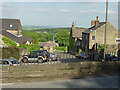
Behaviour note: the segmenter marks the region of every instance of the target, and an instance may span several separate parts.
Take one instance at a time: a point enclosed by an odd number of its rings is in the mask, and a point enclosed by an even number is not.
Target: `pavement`
[[[120,76],[116,75],[114,75],[114,76],[94,77],[79,79],[59,79],[48,81],[42,81],[26,82],[20,82],[8,83],[4,83],[0,84],[1,87],[2,85],[2,88],[118,88],[118,80],[120,77]]]

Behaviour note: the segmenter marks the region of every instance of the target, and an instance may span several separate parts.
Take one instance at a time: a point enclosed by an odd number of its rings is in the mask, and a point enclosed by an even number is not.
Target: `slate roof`
[[[2,23],[2,27],[0,27],[4,30],[18,30],[19,24],[21,26],[20,20],[18,19],[0,19],[0,23]],[[12,25],[12,27],[9,26]]]
[[[4,30],[2,30],[2,36],[3,34],[6,38],[7,37],[12,40],[20,44],[25,44],[27,41],[32,42],[34,40],[23,35],[20,37],[18,37]]]
[[[49,42],[39,42],[39,46],[40,45],[47,47],[54,47],[59,45],[57,43],[52,41],[47,41]]]
[[[27,41],[31,42],[34,40],[30,38],[23,35],[22,35],[19,37],[11,33],[7,32],[7,30],[18,30],[20,26],[22,30],[21,24],[19,19],[0,19],[0,29],[3,29],[1,30],[0,31],[2,31],[2,35],[9,38],[10,39],[20,44],[23,44],[27,42]],[[12,25],[12,27],[9,26]]]
[[[72,37],[78,38],[82,38],[82,32],[83,32],[87,29],[89,28],[82,28],[74,27],[74,29],[72,31]]]
[[[86,33],[90,33],[100,27],[106,23],[107,22],[100,22],[98,26],[94,26],[89,28],[85,31],[83,32]],[[91,30],[92,30],[92,31],[91,32]]]

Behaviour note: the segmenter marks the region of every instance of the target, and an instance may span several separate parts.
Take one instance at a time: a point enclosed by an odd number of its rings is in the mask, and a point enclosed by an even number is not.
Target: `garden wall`
[[[15,78],[36,77],[64,77],[66,76],[72,78],[85,77],[91,75],[101,75],[106,74],[106,75],[118,73],[118,72],[120,68],[120,61],[115,61],[117,62],[85,62],[73,63],[69,63],[53,64],[48,64],[38,65],[40,64],[32,65],[28,65],[12,66],[3,66],[2,69],[2,77],[5,78]]]

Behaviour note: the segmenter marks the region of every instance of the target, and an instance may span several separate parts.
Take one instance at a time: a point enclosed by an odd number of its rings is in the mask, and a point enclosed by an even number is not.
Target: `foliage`
[[[73,38],[72,39],[72,34],[70,34],[69,41],[69,47],[68,45],[69,52],[70,52],[74,51],[75,47],[74,42],[75,42]]]
[[[57,50],[55,51],[63,51],[67,52],[67,47],[63,46],[61,47],[55,47],[53,48]]]
[[[23,28],[23,30],[22,34],[33,39],[34,39],[34,35],[36,35],[37,33],[38,37],[38,41],[41,42],[53,41],[53,35],[55,38],[56,33],[57,33],[64,30],[69,32],[70,30],[70,28]]]
[[[104,53],[104,44],[98,44],[98,50],[100,53]],[[106,45],[106,50],[108,47],[108,45]]]
[[[32,45],[30,45],[29,44],[28,49],[31,53],[31,51],[40,50],[40,45],[36,44]]]
[[[21,44],[17,47],[20,48],[28,48],[28,45],[26,44]]]
[[[102,53],[104,52],[104,45],[100,44],[98,46],[98,51]]]
[[[38,35],[36,33],[34,36],[34,44],[38,44]]]
[[[39,32],[44,33],[42,32],[52,33],[56,33],[62,30],[68,30],[66,31],[70,32],[70,28],[23,28],[23,31],[32,31]]]
[[[57,43],[61,46],[68,46],[69,44],[69,32],[66,30],[62,30],[57,33],[55,38]]]
[[[13,41],[10,39],[6,37],[2,37],[2,39],[5,45],[6,43],[8,47],[14,47],[18,45]]]
[[[7,59],[11,57],[13,57],[17,59],[19,59],[19,48],[15,47],[3,47],[2,50],[2,57],[3,59]]]
[[[19,44],[21,45],[17,48],[28,48],[28,50],[29,52],[37,50],[40,50],[40,45],[36,44],[26,45],[28,44]]]
[[[34,39],[34,35],[37,35],[38,37],[38,41],[41,42],[52,41],[53,40],[53,36],[56,34],[52,33],[42,33],[34,31],[23,31],[23,35],[24,35],[33,39]]]

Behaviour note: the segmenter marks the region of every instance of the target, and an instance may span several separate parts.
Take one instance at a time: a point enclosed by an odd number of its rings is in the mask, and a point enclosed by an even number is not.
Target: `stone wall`
[[[34,64],[30,65],[29,65],[12,66],[12,67],[7,66],[3,66],[2,69],[2,76],[3,80],[5,78],[11,79],[9,78],[15,78],[30,77],[28,78],[33,77],[50,77],[54,78],[55,77],[60,77],[58,76],[62,77],[66,76],[72,78],[85,77],[91,75],[103,75],[107,74],[106,75],[118,73],[119,70],[117,69],[120,69],[120,61],[115,61],[117,62],[85,62],[73,63],[69,63],[53,64],[45,64],[47,65],[43,64],[41,65],[37,64],[33,65]]]
[[[23,48],[19,49],[19,53],[20,57],[19,55],[19,60],[21,60],[23,55],[28,55],[30,53],[27,48],[21,49]]]

